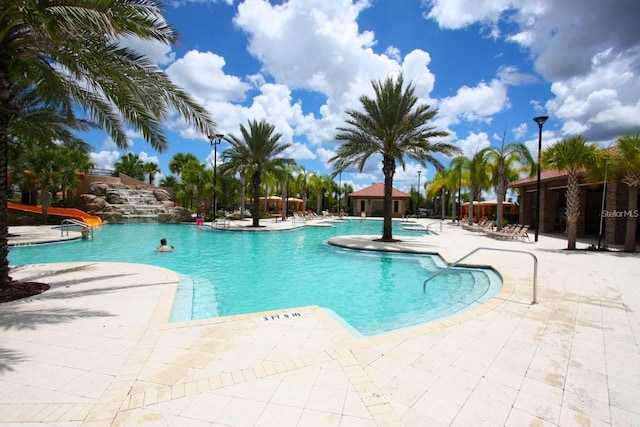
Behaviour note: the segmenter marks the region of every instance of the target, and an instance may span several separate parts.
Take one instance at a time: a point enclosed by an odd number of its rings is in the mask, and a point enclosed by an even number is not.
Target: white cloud
[[[559,2],[546,0],[431,0],[426,18],[435,20],[441,28],[460,29],[479,23],[484,26],[499,26],[504,29],[504,38],[528,50],[538,72],[552,83],[553,98],[546,105],[549,115],[562,121],[562,131],[564,135],[584,133],[587,138],[604,139],[637,129],[640,93],[640,28],[637,24],[637,18],[640,14],[640,3],[636,0],[601,1],[595,0],[564,0]],[[513,73],[502,70],[497,75],[507,84],[512,84]],[[516,73],[518,80],[523,77]]]
[[[298,142],[294,142],[292,146],[287,149],[283,152],[283,156],[289,158],[293,159],[297,161],[308,159],[313,159],[317,158],[316,154],[309,149],[305,144]]]
[[[139,159],[144,163],[154,163],[158,165],[160,165],[159,157],[155,156],[149,156],[147,152],[141,151],[138,155]]]
[[[138,38],[133,38],[125,37],[120,39],[120,44],[125,47],[129,48],[143,54],[154,62],[159,65],[167,65],[174,61],[175,57],[175,54],[172,50],[171,46],[156,40],[145,40]]]
[[[488,84],[484,82],[480,82],[477,86],[473,87],[464,86],[459,89],[455,96],[445,98],[441,101],[439,121],[446,123],[448,125],[458,123],[461,118],[470,121],[490,121],[491,116],[503,110],[509,106],[506,87],[499,81],[495,79]]]
[[[477,133],[471,132],[466,138],[462,140],[458,140],[456,144],[462,151],[462,155],[470,158],[474,156],[476,153],[485,148],[491,146],[491,143],[487,134],[484,132]]]
[[[235,76],[226,75],[223,70],[225,63],[224,58],[209,52],[200,52],[192,50],[169,66],[166,71],[173,81],[183,88],[189,88],[191,95],[201,102],[212,101],[234,102],[243,101],[250,86],[239,78]]]
[[[528,129],[527,124],[522,122],[519,126],[513,129],[512,130],[514,136],[518,141],[525,137],[527,133]]]
[[[113,170],[115,162],[118,161],[122,154],[118,151],[100,151],[98,152],[92,152],[88,154],[91,160],[95,165],[96,168],[101,169],[109,169]]]

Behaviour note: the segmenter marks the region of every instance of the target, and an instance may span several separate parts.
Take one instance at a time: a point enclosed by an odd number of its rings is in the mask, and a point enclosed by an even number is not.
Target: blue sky
[[[292,146],[285,154],[310,171],[331,175],[333,171],[328,161],[338,146],[334,138],[337,126],[344,126],[346,108],[359,108],[358,96],[371,93],[371,82],[401,73],[414,84],[419,100],[440,110],[432,125],[450,133],[444,140],[459,146],[467,156],[489,145],[500,145],[505,133],[507,142],[523,142],[537,155],[538,127],[532,118],[543,114],[551,117],[544,126],[543,146],[578,133],[605,146],[620,134],[640,131],[640,27],[636,21],[640,13],[638,0],[492,0],[299,0],[277,1],[251,0],[165,1],[164,17],[181,35],[181,44],[176,47],[125,39],[123,43],[151,57],[175,81],[211,112],[220,133],[239,135],[239,126],[251,119],[268,119]],[[167,163],[176,152],[190,152],[211,167],[214,155],[208,139],[175,117],[165,123],[170,149],[158,154],[138,135],[131,132],[129,150],[159,164],[164,176],[170,174]],[[84,136],[97,150],[91,156],[98,167],[110,169],[122,154],[103,132],[93,132]],[[373,157],[362,172],[355,170],[342,173],[342,182],[350,183],[356,190],[383,180],[379,158]],[[405,171],[398,167],[393,186],[405,191],[417,185],[418,170],[422,170],[421,184],[433,177],[434,169],[408,161]],[[218,145],[218,165],[227,144]],[[440,158],[446,166],[450,159]]]

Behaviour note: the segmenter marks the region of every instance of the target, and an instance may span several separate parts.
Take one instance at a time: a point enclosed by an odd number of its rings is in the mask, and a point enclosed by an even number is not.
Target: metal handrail
[[[440,221],[434,222],[427,224],[426,229],[426,231],[429,231],[429,227],[432,225],[436,224],[440,224],[440,232],[442,232],[442,226],[443,222],[441,219]]]
[[[61,221],[61,236],[64,236],[65,227],[66,225],[67,237],[69,234],[69,229],[71,225],[76,226],[80,226],[90,234],[91,239],[93,239],[93,227],[84,222],[74,219],[68,218]]]
[[[537,304],[537,273],[538,259],[533,253],[526,251],[495,248],[485,247],[478,247],[457,260],[450,264],[444,269],[437,272],[428,277],[423,283],[423,292],[426,292],[426,283],[432,279],[438,276],[448,270],[458,265],[459,263],[473,254],[481,250],[500,251],[506,252],[521,253],[527,254],[531,256],[534,260],[533,285],[533,291],[532,304]]]

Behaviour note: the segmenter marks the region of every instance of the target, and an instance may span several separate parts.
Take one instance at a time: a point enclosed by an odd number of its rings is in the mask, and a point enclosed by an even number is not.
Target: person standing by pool
[[[173,251],[174,249],[174,245],[171,245],[169,246],[168,247],[166,238],[162,238],[160,241],[160,244],[156,249],[161,252],[166,252]]]

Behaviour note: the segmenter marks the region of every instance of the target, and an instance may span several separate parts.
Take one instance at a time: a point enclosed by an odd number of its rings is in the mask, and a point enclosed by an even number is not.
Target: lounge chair
[[[521,228],[514,236],[514,238],[520,239],[524,241],[525,237],[530,243],[530,238],[527,232],[529,228],[528,224],[521,227]]]
[[[512,240],[522,228],[522,225],[518,224],[513,226],[508,226],[499,231],[490,231],[485,234],[488,236],[496,239],[507,240]]]

